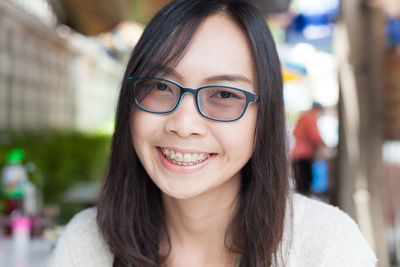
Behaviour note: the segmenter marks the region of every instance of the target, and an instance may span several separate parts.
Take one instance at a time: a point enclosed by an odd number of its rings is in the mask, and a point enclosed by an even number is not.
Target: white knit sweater
[[[282,242],[282,248],[286,267],[366,267],[375,266],[377,261],[374,253],[361,234],[359,228],[349,216],[336,208],[318,201],[295,194],[293,198],[293,229],[290,236],[287,228]],[[101,236],[96,223],[96,209],[92,208],[83,211],[76,215],[67,226],[60,238],[49,262],[48,267],[112,267],[113,257]]]

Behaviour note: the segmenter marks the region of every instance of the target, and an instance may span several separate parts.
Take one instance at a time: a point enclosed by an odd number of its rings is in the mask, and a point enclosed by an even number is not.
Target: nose
[[[206,134],[207,130],[206,124],[207,122],[205,118],[201,115],[197,109],[195,97],[191,93],[186,93],[182,98],[181,102],[179,106],[176,111],[166,116],[168,116],[167,120],[165,124],[165,130],[169,133],[173,133],[185,138],[191,136],[202,136]]]

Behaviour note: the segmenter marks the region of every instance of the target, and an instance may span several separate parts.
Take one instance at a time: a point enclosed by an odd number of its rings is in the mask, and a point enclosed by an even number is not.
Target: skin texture
[[[242,183],[240,171],[250,158],[253,152],[254,135],[257,116],[257,103],[251,104],[243,117],[239,121],[227,123],[211,121],[201,116],[197,110],[194,97],[188,93],[183,99],[178,109],[173,114],[156,115],[135,108],[131,121],[134,148],[147,173],[161,191],[166,214],[168,228],[171,237],[172,247],[171,255],[167,261],[168,266],[220,266],[234,266],[237,259],[226,251],[224,244],[225,232],[235,210],[235,199]],[[207,18],[196,32],[183,58],[167,78],[177,82],[184,86],[196,88],[204,85],[215,84],[233,86],[257,93],[254,62],[247,37],[240,27],[227,15],[219,13]],[[163,165],[158,147],[166,147],[185,152],[203,152],[215,154],[202,167],[193,171],[172,171]]]

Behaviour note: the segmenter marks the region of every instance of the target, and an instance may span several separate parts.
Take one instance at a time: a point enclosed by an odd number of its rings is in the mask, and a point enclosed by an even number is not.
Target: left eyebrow
[[[240,81],[245,82],[251,85],[252,83],[250,79],[243,75],[239,74],[221,74],[223,75],[218,75],[209,77],[205,79],[205,82],[208,83],[218,82],[225,81]]]

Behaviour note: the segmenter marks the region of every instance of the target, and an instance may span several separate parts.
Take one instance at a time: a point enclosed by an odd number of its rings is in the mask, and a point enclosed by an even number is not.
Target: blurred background
[[[76,212],[95,204],[100,184],[106,170],[118,92],[125,66],[132,50],[149,20],[169,0],[0,0],[0,165],[1,171],[0,196],[0,267],[7,266],[35,267],[44,265],[63,227]],[[258,5],[271,29],[279,51],[284,79],[284,93],[290,145],[292,151],[298,142],[294,134],[301,117],[317,103],[323,108],[317,117],[317,129],[321,142],[313,149],[311,186],[307,194],[313,197],[340,207],[357,221],[364,235],[377,254],[380,266],[400,266],[400,1],[394,0],[248,0]]]

